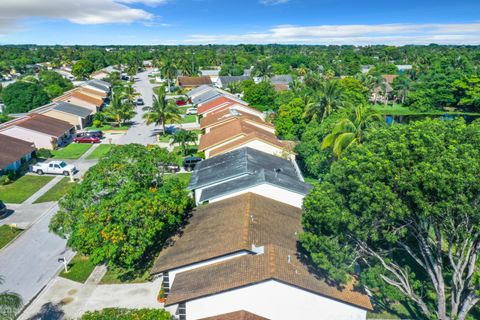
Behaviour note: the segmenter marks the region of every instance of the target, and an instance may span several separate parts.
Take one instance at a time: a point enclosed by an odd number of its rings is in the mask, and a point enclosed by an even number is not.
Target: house
[[[237,119],[240,119],[252,124],[256,124],[268,131],[275,133],[275,129],[273,125],[269,123],[265,122],[263,118],[257,114],[252,114],[238,109],[232,108],[227,108],[217,112],[213,112],[204,117],[200,121],[200,128],[204,130],[206,134],[209,133],[211,129]]]
[[[235,97],[228,95],[229,96],[223,95],[215,98],[207,102],[199,104],[197,107],[197,113],[205,117],[218,112],[221,112],[228,109],[233,109],[263,118],[264,118],[264,113],[256,109],[249,107],[247,103]]]
[[[288,160],[248,147],[244,147],[202,161],[197,164],[193,173],[188,189],[194,192],[196,203],[214,202],[250,192],[301,208],[304,196],[311,190],[311,185],[305,183],[301,174],[294,162],[294,159]]]
[[[161,251],[155,262],[151,272],[155,276],[162,276],[163,286],[167,295],[165,306],[172,314],[176,314],[179,319],[239,319],[222,317],[244,316],[255,317],[246,319],[365,319],[367,311],[372,309],[369,298],[364,292],[353,289],[353,283],[342,287],[329,284],[321,274],[307,264],[297,249],[298,235],[302,230],[301,223],[301,209],[252,193],[248,193],[196,208],[184,229],[170,241],[170,245]],[[283,307],[287,296],[289,308]]]
[[[91,115],[93,114],[93,110],[73,104],[66,102],[61,101],[54,104],[52,108],[44,113],[43,114],[50,117],[68,122],[73,125],[77,129],[83,129],[89,126],[91,122]]]
[[[95,79],[100,80],[107,78],[110,76],[110,73],[104,69],[101,70],[93,72],[90,76],[91,79]]]
[[[110,91],[110,87],[111,85],[107,82],[101,80],[95,79],[94,80],[90,80],[85,82],[82,86],[88,88],[92,90],[98,91],[104,94],[107,93],[107,95]]]
[[[208,76],[210,79],[212,83],[216,83],[218,80],[221,69],[219,67],[218,69],[214,69],[200,70],[200,74],[203,76]]]
[[[96,96],[90,89],[81,87],[83,88],[76,88],[67,92],[51,101],[56,102],[61,102],[61,101],[80,106],[91,110],[93,114],[99,111],[104,103],[104,98],[101,97],[102,94],[97,91],[95,91],[99,93]]]
[[[244,147],[248,147],[277,156],[289,156],[292,154],[285,147],[280,140],[277,139],[274,133],[274,128],[264,122],[250,121],[247,119],[236,119],[215,127],[207,133],[201,136],[198,150],[205,153],[206,159],[234,150]]]
[[[412,69],[413,68],[412,65],[396,65],[397,69],[401,72],[404,72]]]
[[[274,87],[276,91],[283,91],[288,90],[290,89],[290,85],[293,81],[291,75],[275,75],[270,78],[270,81]]]
[[[34,143],[35,147],[39,149],[43,148],[52,150],[67,143],[74,130],[74,126],[68,122],[50,117],[45,115],[33,113],[21,118],[18,118],[2,124],[0,124],[0,134],[9,136],[26,141]]]
[[[189,100],[191,100],[197,96],[213,89],[214,89],[212,85],[201,85],[187,92],[187,94],[186,94]]]
[[[30,160],[34,151],[36,150],[35,146],[30,142],[29,142],[6,135],[0,134],[0,175],[6,171],[18,171],[21,167],[22,164]]]
[[[234,83],[244,81],[250,79],[252,79],[248,76],[220,76],[217,81],[216,84],[217,87],[224,88],[224,89],[229,87],[228,86],[232,83]]]
[[[183,88],[190,89],[195,88],[202,85],[212,85],[212,82],[209,76],[192,77],[184,76],[179,76],[177,79],[177,85]]]

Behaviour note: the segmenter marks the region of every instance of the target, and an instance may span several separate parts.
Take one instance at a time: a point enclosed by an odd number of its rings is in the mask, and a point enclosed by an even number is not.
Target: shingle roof
[[[237,143],[232,139],[249,136],[248,142],[254,138],[267,142],[280,148],[283,148],[282,143],[278,140],[274,134],[250,123],[243,119],[235,119],[211,129],[211,131],[201,136],[198,151],[203,151],[214,147],[220,144],[231,141],[231,143]]]
[[[240,310],[242,311],[237,311],[220,315],[205,318],[199,319],[202,320],[268,320],[270,319],[248,312],[249,311]]]
[[[247,147],[239,149],[210,158],[197,164],[188,187],[191,190],[202,188],[200,200],[202,202],[207,201],[263,184],[268,184],[294,192],[299,194],[306,195],[312,186],[300,181],[298,174],[290,161]]]
[[[108,89],[112,86],[111,85],[109,82],[102,80],[97,79],[93,79],[89,81],[96,83],[105,87]]]
[[[95,80],[91,80],[86,82],[86,85],[88,85],[92,87],[96,88],[105,92],[107,92],[111,89],[109,87],[104,85],[100,83]]]
[[[71,97],[77,98],[81,100],[85,101],[98,107],[99,107],[103,104],[103,100],[81,92],[82,91],[76,91],[72,93]]]
[[[273,128],[273,125],[264,121],[262,118],[240,110],[238,110],[233,107],[232,109],[225,109],[216,113],[210,114],[204,117],[200,121],[200,125],[201,129],[222,124],[236,119],[243,119],[251,121],[260,123],[264,126],[268,126]]]
[[[88,88],[89,87],[80,87],[76,89],[84,93],[95,96],[102,99],[107,97],[107,93],[106,92],[102,92]]]
[[[59,137],[68,131],[70,131],[74,126],[68,122],[57,119],[39,114],[32,114],[23,120],[15,123],[15,125],[28,129],[35,131],[41,132],[55,137]]]
[[[0,170],[5,168],[10,164],[35,151],[36,149],[32,143],[12,137],[0,134]]]
[[[248,76],[221,76],[219,77],[222,87],[226,87],[231,83],[242,81],[250,79],[250,77]]]
[[[267,245],[263,254],[246,255],[232,259],[198,268],[177,274],[165,304],[167,306],[223,292],[234,289],[257,284],[269,280],[274,280],[294,286],[310,292],[368,310],[373,310],[368,296],[364,293],[354,289],[353,282],[342,287],[328,284],[322,275],[315,271],[303,262],[303,257],[294,250],[280,247],[273,245]],[[267,304],[269,297],[264,297]]]
[[[193,104],[197,104],[204,103],[216,98],[224,95],[224,94],[214,89],[206,91],[205,92],[195,96],[194,97],[189,100],[191,100]]]
[[[270,82],[275,85],[276,84],[283,84],[287,85],[291,83],[293,80],[291,75],[275,75],[277,76],[273,76],[270,78]]]
[[[205,102],[198,106],[197,110],[199,114],[202,114],[209,111],[219,107],[220,106],[225,106],[223,107],[232,106],[238,104],[242,105],[247,106],[247,102],[241,102],[241,100],[234,99],[233,97],[224,95],[220,95],[210,100],[206,102]]]
[[[57,110],[62,112],[71,114],[84,118],[88,117],[92,112],[92,110],[79,106],[69,103],[61,101],[57,105],[52,108],[55,110]]]
[[[207,90],[209,90],[213,89],[213,86],[211,85],[202,85],[189,91],[186,95],[190,98],[203,92]]]
[[[195,77],[179,76],[178,78],[178,82],[179,86],[185,87],[186,86],[190,86],[211,85],[212,83],[210,77],[206,76]]]
[[[165,271],[238,252],[252,250],[252,244],[257,247],[269,244],[273,244],[295,250],[297,243],[297,233],[301,231],[301,209],[264,197],[255,194],[249,193],[203,206],[197,207],[179,236],[172,239],[172,244],[161,251],[150,273],[155,274]]]

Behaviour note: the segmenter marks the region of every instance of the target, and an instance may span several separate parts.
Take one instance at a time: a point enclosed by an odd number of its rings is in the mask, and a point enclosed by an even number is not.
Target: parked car
[[[90,136],[83,136],[79,137],[76,137],[72,140],[76,143],[100,143],[101,141],[98,137]]]
[[[180,171],[180,166],[174,163],[164,163],[166,164],[161,164],[160,163],[159,168],[161,172],[165,172],[176,173]]]
[[[186,171],[192,171],[195,167],[197,163],[203,160],[202,158],[196,157],[190,156],[192,157],[186,157],[183,161],[183,166]]]
[[[180,129],[174,126],[167,126],[165,129],[165,133],[168,134],[173,134],[178,131],[182,129]]]
[[[8,212],[6,205],[4,204],[2,200],[0,200],[0,218],[2,218],[6,216]]]
[[[197,115],[198,113],[196,108],[188,108],[186,111],[186,115]]]
[[[177,100],[176,103],[177,106],[182,106],[186,105],[187,102],[183,100]]]
[[[144,104],[144,100],[142,98],[138,98],[136,101],[136,105],[143,106]]]
[[[44,163],[38,163],[32,166],[31,171],[37,173],[38,175],[42,175],[46,173],[49,174],[61,174],[67,176],[72,175],[78,170],[74,167],[76,166],[66,164],[64,161],[50,161],[52,162]]]
[[[99,130],[88,130],[90,131],[85,131],[84,133],[89,136],[100,138],[104,137],[103,136],[103,132]]]

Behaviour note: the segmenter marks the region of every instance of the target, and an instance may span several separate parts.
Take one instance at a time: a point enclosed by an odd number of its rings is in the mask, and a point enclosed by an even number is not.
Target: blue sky
[[[390,44],[394,45],[439,43],[444,44],[480,44],[480,0],[447,1],[443,0],[358,1],[348,0],[246,0],[242,1],[214,0],[0,0],[0,44],[20,44],[25,43],[48,44],[144,44],[275,43],[340,44]]]

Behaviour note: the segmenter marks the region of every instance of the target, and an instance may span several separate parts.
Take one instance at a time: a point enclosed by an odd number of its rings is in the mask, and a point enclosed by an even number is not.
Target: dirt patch
[[[79,291],[76,289],[72,289],[67,292],[69,296],[70,295],[74,295]]]
[[[65,297],[67,298],[63,298],[60,302],[60,305],[66,305],[74,301],[74,298],[70,297]]]

